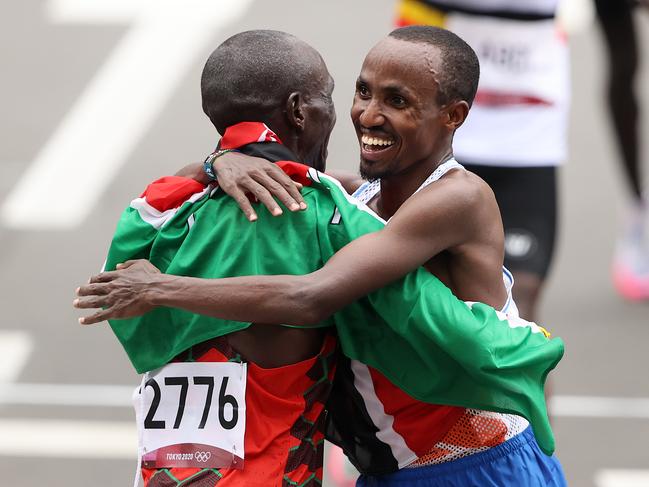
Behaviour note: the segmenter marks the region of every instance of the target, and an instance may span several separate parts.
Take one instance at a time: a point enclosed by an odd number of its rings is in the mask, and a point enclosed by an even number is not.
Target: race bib
[[[245,402],[246,376],[246,364],[225,362],[221,363],[172,363],[144,375],[141,386],[134,395],[139,442],[139,452],[143,468],[166,468],[175,467],[198,468],[243,468],[244,458],[244,442],[246,411]]]

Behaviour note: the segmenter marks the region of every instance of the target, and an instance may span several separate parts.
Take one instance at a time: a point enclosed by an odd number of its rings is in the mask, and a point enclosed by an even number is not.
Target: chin
[[[359,170],[360,175],[363,179],[371,182],[381,178],[383,176],[379,172],[369,169],[361,163]]]
[[[372,181],[380,179],[390,175],[390,171],[385,168],[377,167],[377,164],[374,162],[369,162],[361,158],[359,169],[360,174],[363,179],[370,181]]]

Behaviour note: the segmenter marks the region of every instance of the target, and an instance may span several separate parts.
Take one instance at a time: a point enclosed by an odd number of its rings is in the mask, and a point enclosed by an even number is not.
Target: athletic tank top
[[[448,406],[427,404],[414,399],[393,384],[378,371],[355,360],[347,360],[340,363],[329,408],[332,417],[327,432],[330,439],[341,446],[352,462],[361,473],[377,475],[389,473],[405,467],[413,467],[450,461],[470,455],[500,444],[521,432],[528,426],[528,422],[519,416]],[[436,181],[453,169],[465,169],[451,158],[441,165],[426,179],[417,192]],[[503,277],[507,290],[507,299],[501,311],[509,316],[518,316],[518,311],[511,297],[513,278],[507,269],[503,268]],[[362,185],[353,195],[366,205],[380,190],[380,181],[376,180]]]
[[[566,36],[555,19],[557,0],[401,0],[398,4],[396,25],[433,25],[447,29],[457,34],[474,49],[480,61],[480,78],[477,94],[467,119],[454,136],[454,152],[459,161],[466,163],[499,166],[551,166],[560,164],[567,155],[567,124],[570,99],[569,56]]]

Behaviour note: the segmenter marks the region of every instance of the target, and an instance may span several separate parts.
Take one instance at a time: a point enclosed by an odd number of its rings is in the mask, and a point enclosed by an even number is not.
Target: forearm
[[[315,324],[327,317],[326,312],[319,303],[317,285],[313,283],[312,275],[300,276],[249,276],[219,279],[206,279],[168,275],[161,275],[160,279],[150,284],[147,290],[148,298],[154,306],[161,306],[178,308],[195,313],[227,320],[300,326],[307,326]]]
[[[196,180],[200,183],[206,185],[212,182],[203,169],[203,163],[192,163],[187,165],[178,171],[175,175],[176,176],[184,177]]]

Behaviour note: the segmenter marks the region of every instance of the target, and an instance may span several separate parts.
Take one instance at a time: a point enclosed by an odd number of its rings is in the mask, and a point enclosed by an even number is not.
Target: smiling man
[[[327,260],[323,268],[304,276],[252,276],[218,280],[186,278],[161,274],[147,262],[130,263],[121,270],[94,278],[92,285],[81,289],[79,307],[106,306],[87,321],[133,316],[170,307],[232,320],[294,324],[315,323],[372,291],[385,286],[423,265],[475,311],[474,301],[487,303],[515,321],[517,313],[511,298],[511,277],[503,271],[503,230],[493,193],[481,179],[463,169],[452,157],[452,137],[467,117],[476,89],[480,70],[474,52],[459,37],[443,29],[415,27],[396,30],[370,51],[360,72],[351,114],[361,146],[361,173],[373,182],[366,183],[348,176],[346,186],[388,223],[384,229],[360,237]],[[404,321],[395,336],[359,312],[358,303],[334,315],[341,341],[363,349],[364,355],[352,347],[342,348],[353,359],[339,365],[335,389],[328,406],[330,413],[329,437],[340,445],[363,474],[359,485],[486,485],[559,486],[565,483],[558,460],[541,453],[527,422],[508,407],[491,408],[503,413],[485,412],[498,383],[482,389],[477,383],[462,392],[483,406],[477,409],[419,402],[434,395],[446,404],[459,404],[460,381],[445,376],[451,369],[438,369],[440,374],[423,372],[429,360],[457,359],[473,374],[520,380],[525,374],[510,375],[508,366],[476,365],[488,357],[500,359],[500,352],[474,351],[476,342],[488,347],[499,340],[499,329],[518,337],[519,328],[466,328],[476,334],[460,335],[471,319],[461,307],[449,309],[447,323],[428,322],[429,327],[417,325],[429,312],[440,312],[440,302],[433,309],[424,304],[434,290],[430,286],[413,307],[392,299],[389,293],[370,295],[369,303],[382,308],[393,321]],[[342,202],[330,216],[330,224],[349,226],[353,221]],[[525,360],[531,358],[525,340],[514,339]],[[517,386],[508,389],[507,404],[522,392]],[[366,333],[350,341],[350,330]],[[217,175],[226,179],[227,172],[218,166]],[[446,346],[457,338],[458,349]],[[421,387],[405,387],[409,381]]]

